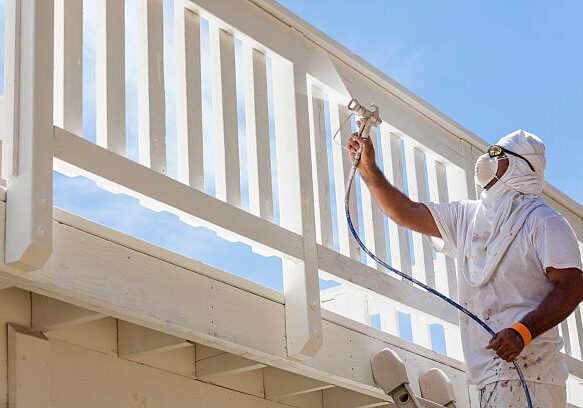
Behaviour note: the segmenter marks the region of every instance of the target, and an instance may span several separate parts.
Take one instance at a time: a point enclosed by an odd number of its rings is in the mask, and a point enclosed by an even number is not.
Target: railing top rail
[[[359,56],[289,10],[274,0],[248,0],[285,24],[299,31],[308,39],[352,68],[357,70],[364,76],[415,109],[429,119],[453,135],[465,140],[484,153],[488,149],[489,143],[430,104],[363,59]],[[551,184],[547,182],[544,189],[546,194],[575,213],[578,217],[583,217],[583,206]]]

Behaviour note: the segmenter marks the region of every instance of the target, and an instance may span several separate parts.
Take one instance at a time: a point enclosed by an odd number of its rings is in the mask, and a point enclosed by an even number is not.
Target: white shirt
[[[506,328],[537,308],[554,286],[545,273],[547,267],[583,269],[577,239],[573,230],[561,214],[545,204],[532,211],[500,262],[491,279],[483,286],[473,287],[468,284],[461,270],[457,271],[460,304],[481,318],[496,332]],[[489,383],[501,380],[519,379],[513,365],[496,357],[495,351],[485,349],[491,337],[481,326],[460,312],[460,328],[464,355],[467,366],[467,380],[480,388]],[[558,328],[554,327],[536,338],[523,350],[516,360],[527,380],[565,386],[568,372],[564,359],[560,353],[563,341],[558,332]],[[429,238],[434,249],[455,258],[458,256],[458,248],[464,247],[468,228],[478,208],[479,200],[442,203],[426,203],[443,238]]]

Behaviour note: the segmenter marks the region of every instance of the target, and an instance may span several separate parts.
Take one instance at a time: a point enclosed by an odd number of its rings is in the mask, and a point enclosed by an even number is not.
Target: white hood
[[[472,222],[467,232],[466,247],[459,258],[461,263],[460,269],[469,285],[473,287],[481,286],[487,283],[495,271],[498,264],[522,226],[528,215],[537,207],[545,203],[540,196],[544,185],[544,171],[546,163],[544,155],[545,150],[543,142],[536,136],[522,130],[518,130],[502,138],[497,144],[513,152],[523,156],[534,166],[534,173],[524,159],[508,154],[509,164],[507,171],[489,190],[482,191],[480,198],[480,205]]]

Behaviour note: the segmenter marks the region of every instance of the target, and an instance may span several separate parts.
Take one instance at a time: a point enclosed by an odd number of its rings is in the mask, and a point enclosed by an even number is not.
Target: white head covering
[[[497,144],[513,152],[523,156],[534,166],[534,172],[522,158],[507,154],[509,165],[503,176],[488,190],[483,190],[480,196],[480,204],[475,216],[468,230],[468,235],[463,253],[460,257],[460,268],[468,284],[474,287],[481,286],[487,283],[495,271],[498,264],[522,226],[528,215],[537,207],[545,203],[540,196],[544,185],[544,170],[546,165],[544,144],[538,137],[522,130],[518,130],[500,139]]]

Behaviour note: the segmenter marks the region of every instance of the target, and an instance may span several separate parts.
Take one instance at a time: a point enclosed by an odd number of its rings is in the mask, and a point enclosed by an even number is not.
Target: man
[[[498,334],[495,340],[472,320],[460,312],[460,326],[468,383],[476,385],[480,393],[480,407],[527,407],[526,399],[512,362],[516,360],[526,379],[534,406],[544,408],[564,407],[566,403],[566,381],[568,374],[565,362],[560,353],[563,343],[556,326],[569,316],[583,299],[583,282],[581,258],[575,233],[563,217],[540,198],[544,183],[545,155],[544,143],[537,137],[521,129],[504,137],[475,163],[475,181],[484,188],[479,199],[439,204],[414,202],[388,182],[375,162],[374,149],[370,139],[361,139],[356,132],[349,140],[348,145],[352,160],[359,145],[363,148],[358,170],[380,208],[396,223],[428,236],[434,249],[456,258],[460,303],[487,323]]]

